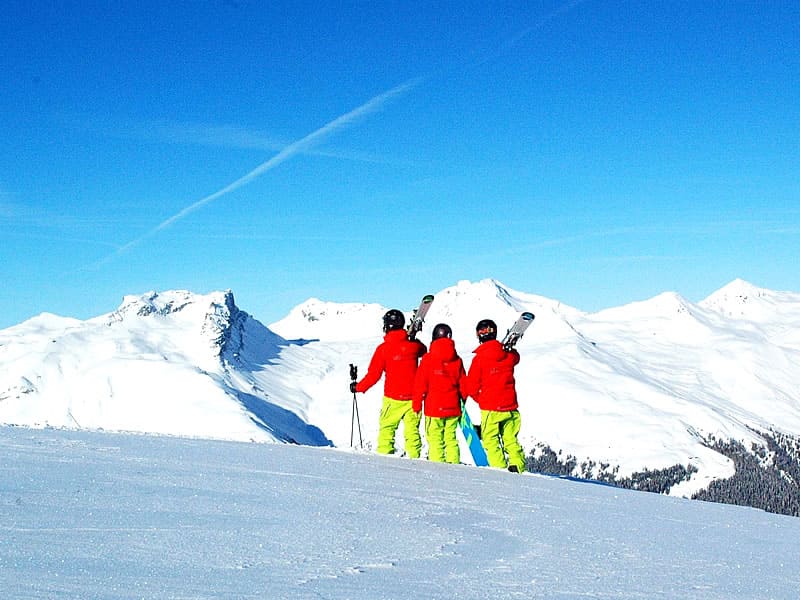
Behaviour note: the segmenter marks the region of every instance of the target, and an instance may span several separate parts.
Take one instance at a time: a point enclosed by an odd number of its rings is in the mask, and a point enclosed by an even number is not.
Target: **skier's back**
[[[524,451],[517,439],[521,424],[518,408],[514,370],[520,359],[518,352],[514,349],[506,350],[497,339],[497,326],[492,320],[484,319],[477,324],[476,331],[480,344],[474,351],[475,355],[469,369],[464,389],[478,404],[481,410],[481,437],[490,466],[522,472],[525,466]]]
[[[426,351],[425,345],[416,340],[409,340],[403,328],[405,321],[403,313],[396,309],[392,309],[383,316],[384,341],[375,349],[365,377],[353,386],[353,391],[364,393],[374,385],[385,375],[384,388],[384,396],[380,415],[377,451],[384,454],[393,454],[395,450],[394,437],[400,422],[404,424],[405,450],[410,458],[419,458],[422,444],[419,430],[420,416],[412,410],[413,385],[419,359]]]
[[[465,372],[462,360],[457,354],[452,337],[452,330],[447,324],[441,323],[433,328],[430,350],[421,360],[416,376],[414,389],[413,410],[418,413],[424,409],[425,423],[424,427],[429,449],[429,460],[456,464],[460,462],[460,453],[456,433],[461,413],[461,402]]]

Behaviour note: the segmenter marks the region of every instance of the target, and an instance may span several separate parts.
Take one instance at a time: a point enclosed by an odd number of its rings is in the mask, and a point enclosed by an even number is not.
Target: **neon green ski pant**
[[[481,410],[481,439],[487,454],[488,461],[490,466],[504,469],[510,466],[516,466],[519,472],[523,472],[525,468],[525,458],[524,451],[517,438],[521,427],[521,420],[519,411],[515,410],[509,411],[491,411]]]
[[[411,401],[397,400],[384,396],[380,415],[377,448],[378,453],[385,454],[395,454],[395,435],[400,423],[403,423],[405,443],[405,450],[408,457],[413,458],[420,458],[422,444],[420,429],[421,414],[413,411]]]
[[[456,437],[456,432],[459,421],[459,417],[425,417],[425,433],[429,448],[428,457],[429,461],[452,463],[450,464],[460,464],[460,454],[458,441]]]

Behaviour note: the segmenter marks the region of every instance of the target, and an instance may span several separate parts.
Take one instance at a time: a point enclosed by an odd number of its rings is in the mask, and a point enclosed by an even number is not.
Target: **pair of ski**
[[[488,466],[488,458],[477,431],[466,410],[464,400],[462,400],[461,415],[459,422],[459,426],[472,456],[476,466]],[[530,312],[523,312],[507,332],[501,344],[506,351],[510,351],[520,339],[534,319],[534,314]],[[424,319],[427,314],[434,299],[434,295],[425,295],[418,308],[413,312],[411,320],[407,328],[408,339],[412,340],[416,338],[417,333],[421,330]]]

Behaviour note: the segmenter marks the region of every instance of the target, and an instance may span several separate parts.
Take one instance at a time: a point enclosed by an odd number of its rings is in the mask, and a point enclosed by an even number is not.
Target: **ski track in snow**
[[[548,477],[433,463],[328,448],[192,440],[160,437],[0,427],[0,589],[12,599],[247,598],[619,598],[790,599],[799,588],[800,520],[750,509],[685,500]]]

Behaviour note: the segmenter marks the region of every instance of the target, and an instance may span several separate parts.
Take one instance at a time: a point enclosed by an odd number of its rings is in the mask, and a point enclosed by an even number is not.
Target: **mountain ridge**
[[[317,428],[307,423],[258,386],[252,374],[278,355],[280,347],[288,343],[237,307],[231,290],[203,295],[181,290],[125,296],[121,305],[113,312],[80,322],[38,317],[0,332],[0,363],[4,367],[0,382],[0,419],[5,423],[167,434],[218,439],[265,441],[292,441],[317,445],[330,444]]]
[[[586,462],[582,475],[601,478],[604,463],[623,476],[642,469],[665,469],[678,465],[697,468],[691,479],[674,484],[671,494],[688,495],[733,472],[733,460],[708,447],[711,437],[737,440],[748,447],[767,443],[758,433],[773,428],[795,436],[800,434],[800,406],[796,382],[800,380],[800,340],[792,332],[800,329],[800,294],[771,292],[737,280],[695,305],[674,292],[589,314],[545,297],[517,291],[491,278],[473,283],[465,280],[438,292],[420,337],[426,344],[435,323],[451,324],[458,351],[468,366],[475,345],[474,325],[480,318],[493,317],[502,333],[523,309],[536,313],[536,320],[518,346],[522,357],[517,379],[523,423],[520,441],[538,457],[549,447]],[[381,317],[387,307],[372,303],[331,303],[312,298],[298,305],[283,319],[267,327],[237,306],[230,290],[204,295],[177,290],[125,297],[119,309],[83,322],[45,314],[0,332],[0,423],[152,432],[211,438],[347,446],[353,430],[353,398],[347,389],[350,363],[364,370],[381,336]],[[380,385],[358,397],[364,439],[369,447],[377,429]],[[729,311],[744,299],[763,302],[753,319]],[[475,419],[477,406],[469,400],[467,407]]]

